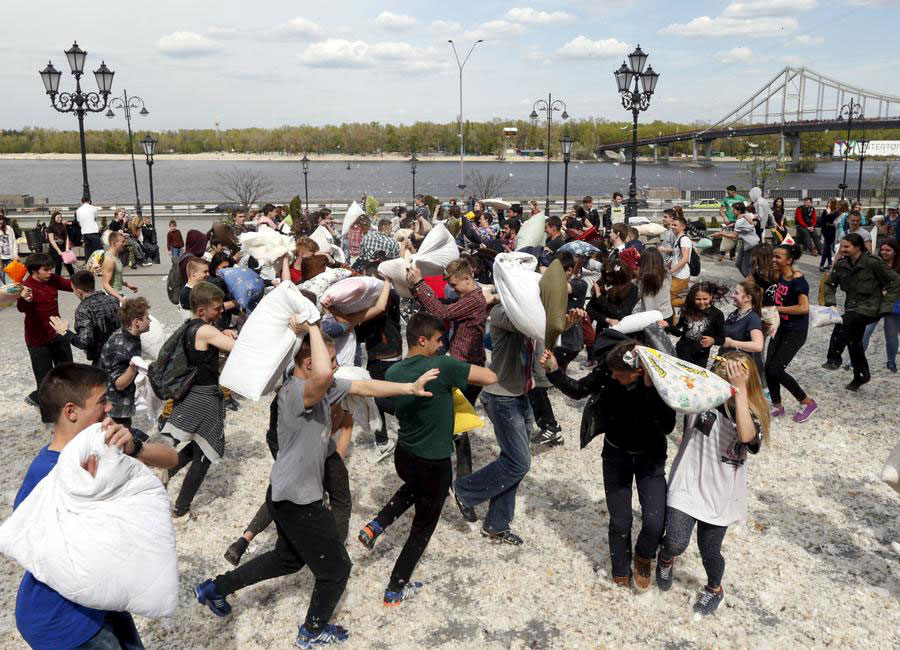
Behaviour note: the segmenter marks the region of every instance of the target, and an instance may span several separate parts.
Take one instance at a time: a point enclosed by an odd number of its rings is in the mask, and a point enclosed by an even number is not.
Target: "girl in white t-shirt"
[[[670,472],[667,496],[666,532],[662,541],[656,571],[657,584],[662,591],[668,590],[672,585],[674,557],[686,551],[696,522],[698,547],[707,576],[707,583],[693,607],[695,612],[705,615],[713,613],[725,597],[721,582],[725,565],[721,547],[728,526],[746,520],[747,509],[746,462],[749,453],[754,454],[759,451],[761,441],[768,438],[769,412],[755,363],[747,354],[735,351],[718,358],[713,370],[732,384],[736,390],[734,396],[716,410],[686,417],[683,437]]]
[[[693,243],[685,233],[687,226],[686,218],[679,212],[672,220],[672,229],[674,236],[673,252],[670,261],[671,285],[670,291],[671,297],[671,303],[673,307],[681,307],[685,301],[683,296],[687,293],[690,276],[689,263],[693,247]]]

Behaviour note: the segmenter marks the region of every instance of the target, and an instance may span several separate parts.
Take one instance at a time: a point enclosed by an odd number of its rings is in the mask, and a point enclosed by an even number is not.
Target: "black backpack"
[[[199,367],[191,365],[187,357],[187,339],[190,332],[198,330],[204,323],[192,321],[187,321],[178,328],[166,341],[160,350],[157,360],[151,363],[148,368],[147,377],[153,391],[161,399],[178,401],[184,398],[191,389]]]
[[[692,246],[688,264],[690,275],[693,277],[699,276],[701,269],[701,261],[699,255],[694,247]],[[680,237],[676,244],[677,246],[680,242]],[[681,236],[685,238],[685,235]]]

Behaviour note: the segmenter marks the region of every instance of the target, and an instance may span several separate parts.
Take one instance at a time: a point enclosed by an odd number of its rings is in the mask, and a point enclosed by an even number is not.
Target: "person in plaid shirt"
[[[112,334],[104,346],[101,354],[99,366],[109,374],[108,400],[112,407],[109,414],[117,423],[130,427],[135,410],[135,380],[137,376],[137,367],[131,363],[131,358],[141,355],[141,346],[140,335],[148,331],[150,323],[149,304],[145,298],[123,300],[119,313],[122,328]]]
[[[347,245],[349,256],[355,259],[359,254],[362,241],[371,228],[371,224],[368,216],[364,214],[357,218],[348,231],[347,236]]]
[[[119,316],[119,301],[106,293],[95,290],[95,276],[88,271],[78,271],[71,278],[73,292],[80,301],[74,315],[74,332],[70,331],[68,322],[57,316],[50,316],[50,324],[59,335],[68,343],[84,351],[87,359],[94,367],[98,366],[103,347],[111,335],[120,327]]]
[[[384,252],[384,256],[380,258],[382,261],[396,258],[400,255],[398,243],[393,239],[391,231],[392,224],[390,220],[386,219],[381,219],[378,223],[378,227],[377,231],[370,231],[362,240],[359,250],[359,260],[374,260],[376,255],[379,251]]]
[[[423,281],[421,271],[413,264],[407,272],[407,279],[413,296],[422,306],[425,311],[445,321],[451,321],[454,332],[449,349],[449,355],[459,360],[483,367],[486,359],[484,339],[487,316],[486,302],[481,290],[475,281],[471,266],[465,260],[455,260],[448,265],[445,274],[446,282],[461,297],[455,302],[447,304],[440,301],[431,288]],[[468,432],[454,438],[457,456],[457,477],[465,476],[472,473],[471,448]],[[482,387],[470,384],[463,393],[471,404],[475,404]]]

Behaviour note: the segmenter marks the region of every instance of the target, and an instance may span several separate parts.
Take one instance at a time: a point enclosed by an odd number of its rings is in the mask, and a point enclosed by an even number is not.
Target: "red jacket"
[[[798,206],[795,211],[795,217],[796,225],[807,228],[808,229],[815,228],[817,219],[816,211],[814,207],[810,207],[810,213],[807,213],[803,206]]]
[[[58,290],[72,292],[72,286],[69,280],[59,275],[53,274],[47,282],[41,282],[35,279],[30,275],[22,282],[22,286],[31,288],[33,296],[30,302],[19,297],[17,304],[17,309],[25,314],[24,327],[25,342],[28,347],[36,347],[45,346],[59,336],[50,324],[50,316],[60,316],[58,305]]]

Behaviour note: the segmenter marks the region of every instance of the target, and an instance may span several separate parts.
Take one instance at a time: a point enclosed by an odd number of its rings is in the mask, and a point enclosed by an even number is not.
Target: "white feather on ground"
[[[678,559],[673,590],[640,595],[613,586],[609,576],[606,509],[601,478],[601,439],[578,451],[578,429],[583,406],[551,391],[553,405],[567,439],[563,447],[538,450],[520,490],[513,529],[526,540],[522,547],[496,546],[482,540],[477,527],[465,524],[449,499],[436,532],[413,577],[426,583],[417,599],[396,608],[384,608],[380,600],[393,564],[408,531],[411,512],[399,520],[368,553],[355,540],[355,533],[400,486],[390,460],[372,464],[371,441],[356,430],[354,450],[348,462],[354,501],[348,548],[354,564],[347,591],[333,618],[352,632],[347,648],[396,647],[709,647],[896,647],[900,622],[900,544],[900,503],[896,493],[878,479],[882,464],[897,439],[897,377],[884,370],[884,340],[880,325],[868,352],[874,380],[855,396],[842,389],[850,373],[821,370],[830,329],[815,329],[790,369],[821,407],[808,423],[798,425],[783,417],[774,428],[771,444],[749,460],[749,522],[725,536],[725,602],[713,618],[695,621],[690,608],[705,577],[695,543]],[[176,529],[183,591],[175,617],[158,622],[137,618],[138,628],[148,648],[289,648],[309,601],[313,578],[307,570],[243,590],[230,598],[235,611],[223,621],[198,604],[188,587],[231,568],[221,555],[243,530],[265,495],[271,461],[263,439],[268,420],[267,398],[227,415],[227,456],[210,471],[193,504],[198,519]],[[28,465],[49,434],[22,399],[34,386],[17,311],[0,310],[0,323],[7,334],[0,358],[5,380],[0,388],[5,471],[0,482],[0,512],[8,513]],[[0,563],[0,648],[23,648],[14,620],[15,595],[22,571],[5,557]],[[177,311],[165,299],[163,278],[134,278],[169,329],[177,322]],[[476,469],[495,458],[498,450],[490,426],[472,435]],[[737,279],[734,269],[703,257],[704,276]],[[244,560],[273,547],[274,526],[253,541]],[[70,294],[61,298],[62,315],[71,317],[75,303]],[[173,500],[180,486],[182,473],[168,485]],[[804,265],[815,296],[816,272]],[[570,368],[578,373],[583,355]],[[635,494],[635,535],[639,508]],[[789,415],[794,401],[786,394]]]

